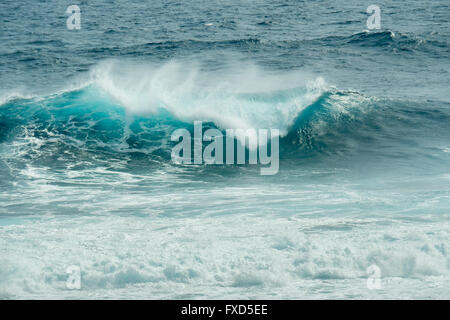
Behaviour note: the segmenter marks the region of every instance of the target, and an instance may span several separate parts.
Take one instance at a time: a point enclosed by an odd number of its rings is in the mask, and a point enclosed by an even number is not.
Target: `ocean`
[[[368,1],[218,0],[181,1],[99,0],[59,1],[1,0],[0,13],[0,299],[450,299],[450,3],[446,0],[422,1],[377,1],[378,24]],[[195,121],[202,121],[205,129],[278,129],[279,137],[278,170],[271,175],[261,175],[262,164],[197,164],[173,163],[172,151],[176,143],[171,137],[178,128],[193,133]]]

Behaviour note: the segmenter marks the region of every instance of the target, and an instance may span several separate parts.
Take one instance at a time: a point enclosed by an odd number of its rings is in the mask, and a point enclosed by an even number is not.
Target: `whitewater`
[[[259,0],[251,3],[203,1],[186,4],[158,1],[147,3],[128,0],[114,6],[103,0],[93,4],[81,3],[83,22],[80,31],[66,30],[65,4],[54,1],[44,3],[3,1],[0,5],[0,17],[5,23],[0,46],[0,299],[9,299],[346,299],[450,299],[449,235],[450,231],[450,98],[449,91],[450,18],[447,1],[394,3],[379,1],[383,16],[381,30],[365,30],[367,4],[355,1],[328,3]],[[260,176],[260,164],[180,164],[172,162],[172,132],[182,128],[194,133],[194,121],[202,121],[204,129],[279,129],[279,172],[270,176]],[[73,269],[80,271],[80,288],[67,285]],[[377,275],[381,286],[372,289],[367,281]]]

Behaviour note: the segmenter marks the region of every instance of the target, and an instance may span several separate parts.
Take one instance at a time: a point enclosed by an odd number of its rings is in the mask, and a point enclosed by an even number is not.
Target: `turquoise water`
[[[282,1],[275,4],[264,0],[248,2],[228,2],[125,1],[114,5],[105,1],[81,2],[81,30],[66,29],[66,2],[4,1],[0,5],[1,36],[0,61],[0,298],[128,298],[163,299],[281,298],[285,299],[396,298],[442,299],[450,297],[449,223],[450,183],[449,7],[447,1],[390,3],[381,0],[381,30],[366,30],[367,3],[356,1]],[[206,128],[280,129],[279,173],[271,176],[260,176],[260,165],[175,165],[171,160],[171,134],[181,127],[193,132],[193,121],[203,121]],[[73,265],[81,268],[81,288],[74,290],[67,286],[67,268]],[[380,269],[380,287],[374,290],[367,285],[370,265]]]

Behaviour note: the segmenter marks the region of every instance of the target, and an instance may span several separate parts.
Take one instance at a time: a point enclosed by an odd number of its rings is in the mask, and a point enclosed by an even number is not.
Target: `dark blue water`
[[[449,223],[450,185],[450,13],[448,1],[377,1],[381,11],[381,29],[367,30],[366,1],[192,1],[123,1],[119,2],[17,1],[2,0],[0,12],[0,298],[444,298],[450,295]],[[193,121],[203,121],[208,128],[280,129],[279,173],[261,177],[259,165],[178,165],[171,162],[172,132],[183,127],[193,132]],[[81,30],[66,28],[66,8],[74,3],[81,7]],[[71,265],[81,269],[81,288],[73,291],[66,283]],[[380,270],[380,287],[375,290],[367,285],[371,265]]]

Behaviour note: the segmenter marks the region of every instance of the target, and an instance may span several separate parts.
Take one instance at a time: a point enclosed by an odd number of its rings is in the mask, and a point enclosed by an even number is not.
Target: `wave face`
[[[0,299],[48,298],[229,299],[450,299],[449,223],[450,219],[450,93],[448,89],[450,65],[450,22],[448,0],[418,1],[376,1],[381,10],[381,30],[366,30],[367,4],[352,0],[320,1],[214,1],[81,1],[81,30],[66,30],[66,1],[4,0],[0,2],[0,192]],[[172,132],[182,128],[194,133],[194,121],[202,120],[203,129],[279,129],[280,157],[278,174],[267,176],[260,175],[262,165],[179,165],[171,162]],[[70,290],[68,270],[81,270],[80,290]],[[373,270],[379,270],[381,288],[373,291],[368,286]]]

